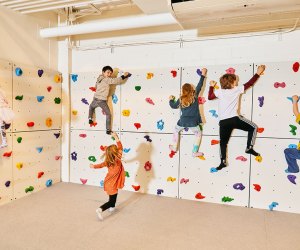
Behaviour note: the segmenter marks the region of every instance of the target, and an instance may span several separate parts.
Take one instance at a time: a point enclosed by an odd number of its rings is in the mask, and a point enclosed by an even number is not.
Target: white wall
[[[57,16],[43,13],[38,15],[33,15],[29,16],[20,14],[0,6],[0,58],[20,64],[24,64],[32,66],[42,67],[46,69],[57,70],[58,57],[57,46],[57,41],[40,38],[39,33],[39,29],[42,27],[47,27],[50,25],[55,25],[57,22]]]

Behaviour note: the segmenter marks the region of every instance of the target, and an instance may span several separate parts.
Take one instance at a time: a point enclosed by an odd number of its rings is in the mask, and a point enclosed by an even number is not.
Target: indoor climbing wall
[[[296,95],[300,96],[299,80],[300,78],[299,63],[295,62],[284,62],[280,63],[265,63],[267,68],[265,73],[262,77],[262,82],[256,85],[253,94],[253,119],[264,131],[257,136],[256,147],[262,155],[263,161],[260,163],[252,160],[251,181],[250,206],[258,208],[271,209],[290,212],[300,212],[300,202],[299,204],[300,191],[298,186],[299,174],[291,173],[286,173],[287,165],[284,153],[284,149],[291,147],[296,147],[299,141],[300,135],[299,131],[300,127],[296,124],[292,109],[292,105],[291,96]],[[259,192],[253,188],[256,184],[261,187]]]
[[[7,131],[7,136],[8,146],[5,150],[0,148],[0,205],[10,202],[13,198],[13,189],[11,184],[12,176],[12,158],[9,153],[12,151],[12,141],[11,126]],[[12,63],[5,61],[0,60],[0,87],[5,93],[10,106],[12,105]]]
[[[29,194],[50,186],[55,183],[60,181],[61,140],[61,135],[60,131],[61,125],[61,76],[59,73],[39,68],[22,65],[16,65],[6,62],[7,67],[2,67],[0,71],[0,84],[4,89],[7,95],[9,103],[15,114],[15,118],[8,131],[8,147],[0,149],[1,166],[1,186],[0,193],[2,197],[2,189],[6,190],[4,194],[5,199],[3,199],[5,203],[11,200],[20,198]]]

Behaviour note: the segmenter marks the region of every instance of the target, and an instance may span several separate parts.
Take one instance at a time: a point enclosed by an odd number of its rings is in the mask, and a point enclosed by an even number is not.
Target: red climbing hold
[[[94,87],[90,87],[89,89],[94,92],[96,92],[96,88]]]
[[[173,157],[176,153],[176,151],[171,150],[171,153],[169,155],[170,158],[174,158]]]
[[[34,126],[34,122],[28,122],[27,125],[29,127],[33,127]]]
[[[204,104],[206,101],[205,97],[198,97],[198,104]]]
[[[219,140],[211,140],[211,145],[214,145],[219,144]]]
[[[146,171],[150,171],[152,167],[152,164],[148,161],[147,161],[144,166],[144,167]]]
[[[105,151],[107,147],[108,146],[105,146],[101,145],[100,148],[101,151]]]
[[[141,124],[139,123],[134,123],[134,125],[136,128],[137,129],[141,128]]]
[[[253,184],[255,190],[259,192],[261,190],[261,186],[258,184]]]
[[[49,93],[52,89],[52,87],[50,86],[49,87],[48,85],[47,90]]]
[[[87,136],[86,134],[79,134],[79,137],[84,138],[88,137]]]
[[[264,132],[264,128],[258,128],[257,131],[259,133],[263,133]]]
[[[294,72],[298,72],[300,64],[299,66],[299,62],[295,62],[293,65],[293,70]]]
[[[41,178],[44,174],[44,172],[39,172],[38,174],[38,178]]]
[[[138,186],[132,185],[133,189],[136,191],[138,191],[140,188],[139,184]]]
[[[12,153],[12,151],[8,152],[5,152],[3,155],[3,157],[10,157]]]
[[[197,193],[195,196],[196,199],[203,199],[206,197],[201,194],[202,193]]]
[[[90,127],[95,127],[97,124],[97,122],[94,122],[90,124]]]
[[[172,70],[171,73],[174,79],[177,75],[177,71],[176,70]]]
[[[63,156],[55,156],[55,160],[60,160],[62,157]]]

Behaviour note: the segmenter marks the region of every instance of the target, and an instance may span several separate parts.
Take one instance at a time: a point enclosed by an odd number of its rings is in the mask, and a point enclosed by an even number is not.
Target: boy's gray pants
[[[100,100],[96,98],[93,98],[93,100],[89,107],[89,114],[88,118],[91,119],[93,118],[94,111],[97,107],[101,107],[104,112],[105,112],[106,116],[106,130],[111,130],[111,113],[108,105],[106,100]]]

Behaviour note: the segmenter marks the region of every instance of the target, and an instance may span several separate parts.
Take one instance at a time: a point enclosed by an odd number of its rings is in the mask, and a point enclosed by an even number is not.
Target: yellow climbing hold
[[[58,74],[54,76],[54,81],[57,83],[61,83],[61,75],[58,75]]]
[[[255,157],[255,160],[258,162],[262,162],[262,157],[259,155]]]
[[[127,116],[127,118],[130,114],[130,110],[123,110],[122,113],[123,116]]]
[[[198,158],[202,160],[206,160],[207,159],[203,156],[199,156]]]
[[[47,127],[51,127],[53,122],[52,123],[52,119],[51,118],[47,118],[45,124],[46,122],[46,124]]]
[[[72,110],[72,113],[75,117],[77,115],[78,111],[76,110]]]
[[[149,72],[149,74],[148,72],[146,78],[149,79],[153,78],[154,74]]]
[[[172,182],[176,181],[176,178],[174,178],[170,176],[167,178],[167,181],[171,181]]]
[[[23,163],[20,162],[16,164],[16,166],[19,170],[23,167]]]

